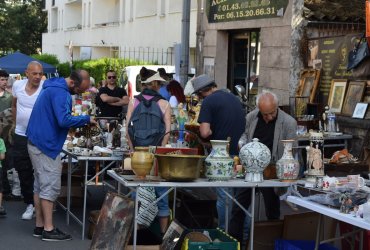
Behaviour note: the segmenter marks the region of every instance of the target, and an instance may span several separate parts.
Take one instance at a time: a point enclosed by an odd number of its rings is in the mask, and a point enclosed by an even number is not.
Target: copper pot
[[[158,154],[154,154],[158,162],[158,166],[159,174],[162,178],[166,180],[179,181],[192,181],[200,177],[200,170],[203,164],[203,162],[206,157],[201,155],[180,155]]]

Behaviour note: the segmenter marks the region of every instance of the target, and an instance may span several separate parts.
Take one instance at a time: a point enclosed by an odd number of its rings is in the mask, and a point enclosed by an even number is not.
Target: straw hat
[[[158,81],[165,82],[166,80],[161,77],[159,73],[157,73],[152,76],[148,78],[144,81],[141,82],[143,83],[151,83],[153,81]]]

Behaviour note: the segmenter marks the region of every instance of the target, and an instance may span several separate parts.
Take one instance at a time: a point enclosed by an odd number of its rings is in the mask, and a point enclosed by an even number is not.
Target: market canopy
[[[25,72],[26,69],[29,62],[33,61],[37,61],[42,64],[44,73],[56,73],[56,67],[54,67],[54,66],[38,60],[19,52],[16,52],[0,58],[0,68],[6,70],[8,73],[13,74],[21,73]]]

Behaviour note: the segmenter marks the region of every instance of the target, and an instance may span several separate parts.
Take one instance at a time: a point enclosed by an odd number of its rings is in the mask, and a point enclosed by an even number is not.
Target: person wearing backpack
[[[127,139],[131,150],[138,146],[165,146],[169,139],[169,134],[171,122],[171,109],[168,101],[165,100],[158,92],[161,86],[161,83],[166,81],[157,72],[142,82],[142,92],[133,99],[129,104],[126,118],[127,126]],[[162,236],[166,232],[168,225],[170,212],[168,204],[168,197],[167,195],[157,202],[158,208],[158,214],[161,232]],[[166,192],[168,188],[156,187],[155,190],[155,194],[157,198]]]

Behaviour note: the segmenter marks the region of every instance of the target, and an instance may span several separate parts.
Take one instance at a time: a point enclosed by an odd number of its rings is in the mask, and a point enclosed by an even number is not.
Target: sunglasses
[[[109,76],[106,78],[111,79],[116,79],[116,76]]]

